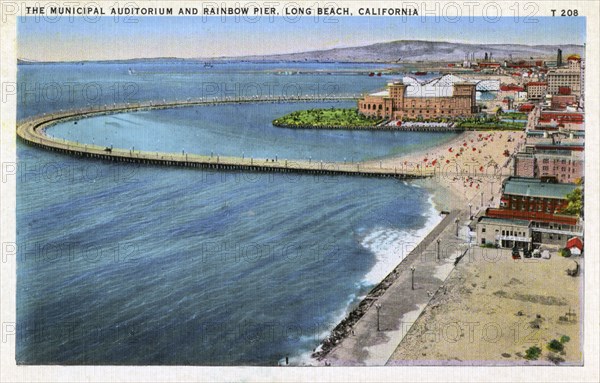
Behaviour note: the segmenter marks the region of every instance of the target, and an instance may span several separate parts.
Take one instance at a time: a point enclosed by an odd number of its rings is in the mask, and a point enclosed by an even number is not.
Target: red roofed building
[[[528,227],[522,227],[522,231],[526,232],[520,237],[530,238],[532,247],[536,248],[543,244],[561,247],[565,247],[569,238],[583,236],[583,226],[577,217],[539,212],[534,212],[488,208],[484,216],[496,219],[512,220],[516,222],[529,221]],[[503,235],[514,235],[514,233],[504,233],[498,232],[496,236],[504,241],[497,240],[498,245],[509,248],[513,246],[515,242],[507,241],[511,237],[503,237]],[[485,229],[478,224],[478,232]]]
[[[569,106],[575,107],[578,105],[576,96],[574,95],[554,95],[551,100],[551,109],[554,110],[564,110]]]
[[[571,88],[569,87],[559,87],[558,90],[558,95],[570,95],[571,93]]]
[[[548,88],[548,84],[545,82],[530,82],[526,84],[527,94],[528,99],[537,100],[544,98],[547,92]]]
[[[570,249],[571,250],[571,254],[576,255],[580,255],[583,251],[583,242],[581,238],[577,237],[571,237],[567,242],[566,248]]]
[[[524,104],[520,106],[518,110],[520,111],[518,112],[529,112],[533,110],[535,106],[532,104]]]
[[[493,69],[498,68],[502,65],[500,63],[496,62],[479,62],[478,65],[481,68],[491,68]]]
[[[500,88],[501,91],[510,92],[521,92],[525,90],[525,88],[517,85],[512,85],[501,85]]]
[[[584,114],[580,112],[554,111],[545,110],[541,112],[536,129],[544,130],[553,129],[558,129],[560,125],[563,129],[571,130],[585,130],[584,119]]]

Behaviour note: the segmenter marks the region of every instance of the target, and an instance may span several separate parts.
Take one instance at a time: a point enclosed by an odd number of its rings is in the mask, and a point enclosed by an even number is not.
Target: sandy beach
[[[467,208],[470,202],[473,216],[480,208],[497,204],[502,180],[511,174],[510,157],[505,155],[505,151],[511,155],[517,151],[519,147],[523,145],[525,140],[525,133],[521,131],[468,131],[459,134],[447,143],[430,149],[416,152],[403,156],[378,161],[379,165],[386,167],[413,167],[418,166],[427,169],[436,169],[436,175],[433,179],[417,181],[431,189],[436,197],[437,206],[439,210],[445,210],[444,206],[450,207]],[[451,197],[446,195],[448,190],[452,191]],[[370,165],[374,166],[376,162],[372,161]]]
[[[486,249],[474,245],[445,279],[443,292],[438,291],[414,323],[388,361],[387,365],[510,364],[544,364],[561,363],[578,365],[582,364],[581,313],[583,290],[583,270],[578,277],[567,276],[566,270],[575,268],[575,260],[584,271],[584,258],[563,258],[554,253],[551,259],[529,259],[513,260],[509,250]],[[452,158],[463,172],[475,169],[474,175],[461,176],[451,169],[432,180],[418,181],[433,191],[438,207],[463,208],[471,203],[474,216],[482,207],[497,206],[502,179],[511,173],[510,159],[504,155],[505,149],[514,154],[524,142],[524,132],[465,132],[444,146],[389,161],[400,162],[414,162],[435,159],[443,163]],[[477,174],[481,164],[485,167],[492,160],[500,166],[495,176]],[[564,336],[569,337],[562,352],[551,352],[547,346],[552,339],[560,340]],[[537,360],[524,359],[527,349],[534,345],[543,351]],[[451,157],[459,147],[467,148],[464,155]]]
[[[582,276],[573,277],[566,275],[566,270],[574,267],[576,259],[554,256],[550,259],[531,259],[513,260],[510,251],[470,246],[467,224],[481,210],[498,203],[502,180],[511,174],[511,156],[524,143],[524,132],[465,132],[443,145],[424,151],[381,161],[382,166],[405,166],[412,164],[436,168],[436,178],[414,181],[432,191],[436,208],[451,213],[375,290],[381,290],[366,298],[359,313],[350,326],[338,328],[329,351],[321,355],[319,364],[336,365],[484,364],[488,365],[521,363],[526,364],[581,363],[580,315]],[[563,352],[551,352],[546,345],[552,340],[563,338]],[[525,360],[526,351],[532,345],[542,350],[537,360]],[[415,289],[410,289],[412,266],[419,271]],[[456,218],[460,219],[458,237],[456,233]],[[583,267],[583,258],[576,261]]]
[[[474,247],[452,272],[446,281],[444,292],[435,295],[388,361],[388,365],[436,364],[552,364],[549,358],[561,363],[578,365],[582,363],[581,340],[581,297],[583,285],[583,274],[573,277],[566,275],[566,269],[574,267],[575,260],[583,267],[583,258],[565,258],[555,255],[550,259],[533,259],[512,260],[509,250],[487,249]],[[563,352],[551,352],[546,345],[553,339],[559,340],[564,336],[568,336]],[[524,358],[527,348],[537,346],[543,351],[538,360],[528,360]]]

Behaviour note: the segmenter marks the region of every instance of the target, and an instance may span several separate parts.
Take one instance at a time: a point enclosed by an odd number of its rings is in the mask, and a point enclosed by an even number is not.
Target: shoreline
[[[380,297],[397,281],[399,276],[406,261],[416,257],[422,253],[427,243],[431,243],[439,235],[438,231],[442,231],[452,222],[454,218],[459,212],[455,210],[452,214],[448,214],[437,224],[433,227],[408,255],[397,264],[395,268],[391,271],[363,297],[357,306],[346,314],[342,320],[331,331],[329,336],[317,347],[316,351],[311,353],[311,357],[320,362],[324,360],[336,346],[339,342],[353,334],[353,327],[367,312]]]
[[[463,238],[453,233],[455,219],[460,219],[456,226],[463,232],[472,215],[476,215],[487,207],[498,202],[502,178],[511,174],[509,165],[513,156],[506,157],[504,153],[505,147],[512,156],[522,142],[524,132],[476,132],[470,131],[461,133],[448,141],[435,147],[381,160],[388,166],[410,162],[416,163],[424,156],[428,157],[426,163],[435,168],[438,161],[444,161],[449,147],[456,148],[457,155],[450,164],[455,171],[445,171],[438,165],[440,172],[432,178],[416,181],[415,184],[425,188],[431,195],[436,211],[450,211],[390,273],[383,278],[332,330],[327,338],[311,354],[312,360],[325,365],[383,365],[387,363],[412,327],[403,328],[407,323],[414,324],[430,306],[432,299],[442,290],[446,295],[446,288],[442,288],[460,260],[470,249],[468,234]],[[380,314],[386,301],[399,300],[392,295],[403,295],[407,276],[416,264],[430,271],[428,285],[432,288],[423,295],[406,297],[407,303],[402,298],[393,305],[392,328],[388,330],[389,336],[381,336],[381,332],[373,330],[373,320],[379,327]],[[435,261],[431,262],[431,248],[437,240],[454,248],[444,253],[445,265]],[[490,162],[495,164],[492,180],[484,179],[485,172],[479,170]],[[475,172],[471,171],[474,167],[470,165],[467,172],[463,172],[465,162],[475,163]],[[472,148],[470,154],[462,148]],[[466,245],[466,250],[456,250]],[[492,144],[496,138],[497,145]],[[474,181],[477,186],[473,188]]]
[[[380,125],[352,126],[325,126],[303,125],[277,124],[273,122],[273,126],[286,129],[309,130],[327,130],[368,131],[384,131],[407,132],[419,132],[442,133],[447,133],[462,132],[467,129],[462,128],[456,128],[452,127],[446,128],[441,128],[422,126],[413,126],[408,128],[400,126]]]

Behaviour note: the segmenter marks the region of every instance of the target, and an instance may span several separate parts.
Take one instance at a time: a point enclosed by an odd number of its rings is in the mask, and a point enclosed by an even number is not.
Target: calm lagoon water
[[[354,103],[335,103],[256,104],[205,106],[140,112],[87,118],[79,121],[59,124],[48,129],[48,133],[56,137],[101,145],[149,151],[178,152],[184,150],[189,153],[266,158],[308,159],[328,161],[363,160],[384,157],[430,146],[447,141],[454,133],[399,132],[387,131],[378,132],[280,128],[272,126],[272,120],[293,111],[308,108],[353,107]]]

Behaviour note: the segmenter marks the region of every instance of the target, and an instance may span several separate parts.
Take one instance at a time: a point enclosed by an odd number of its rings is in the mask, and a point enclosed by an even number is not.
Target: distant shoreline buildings
[[[498,207],[489,207],[476,221],[478,243],[482,246],[530,249],[545,246],[559,249],[570,248],[574,240],[580,243],[579,252],[583,247],[583,198],[585,177],[584,141],[585,137],[584,90],[584,60],[577,54],[570,55],[563,61],[562,51],[558,50],[555,68],[548,70],[533,67],[533,72],[537,70],[538,80],[524,84],[529,102],[521,105],[518,109],[534,117],[525,132],[526,140],[522,150],[514,154],[513,175],[502,182],[502,193]],[[503,91],[516,93],[522,90],[514,87],[503,86]]]

